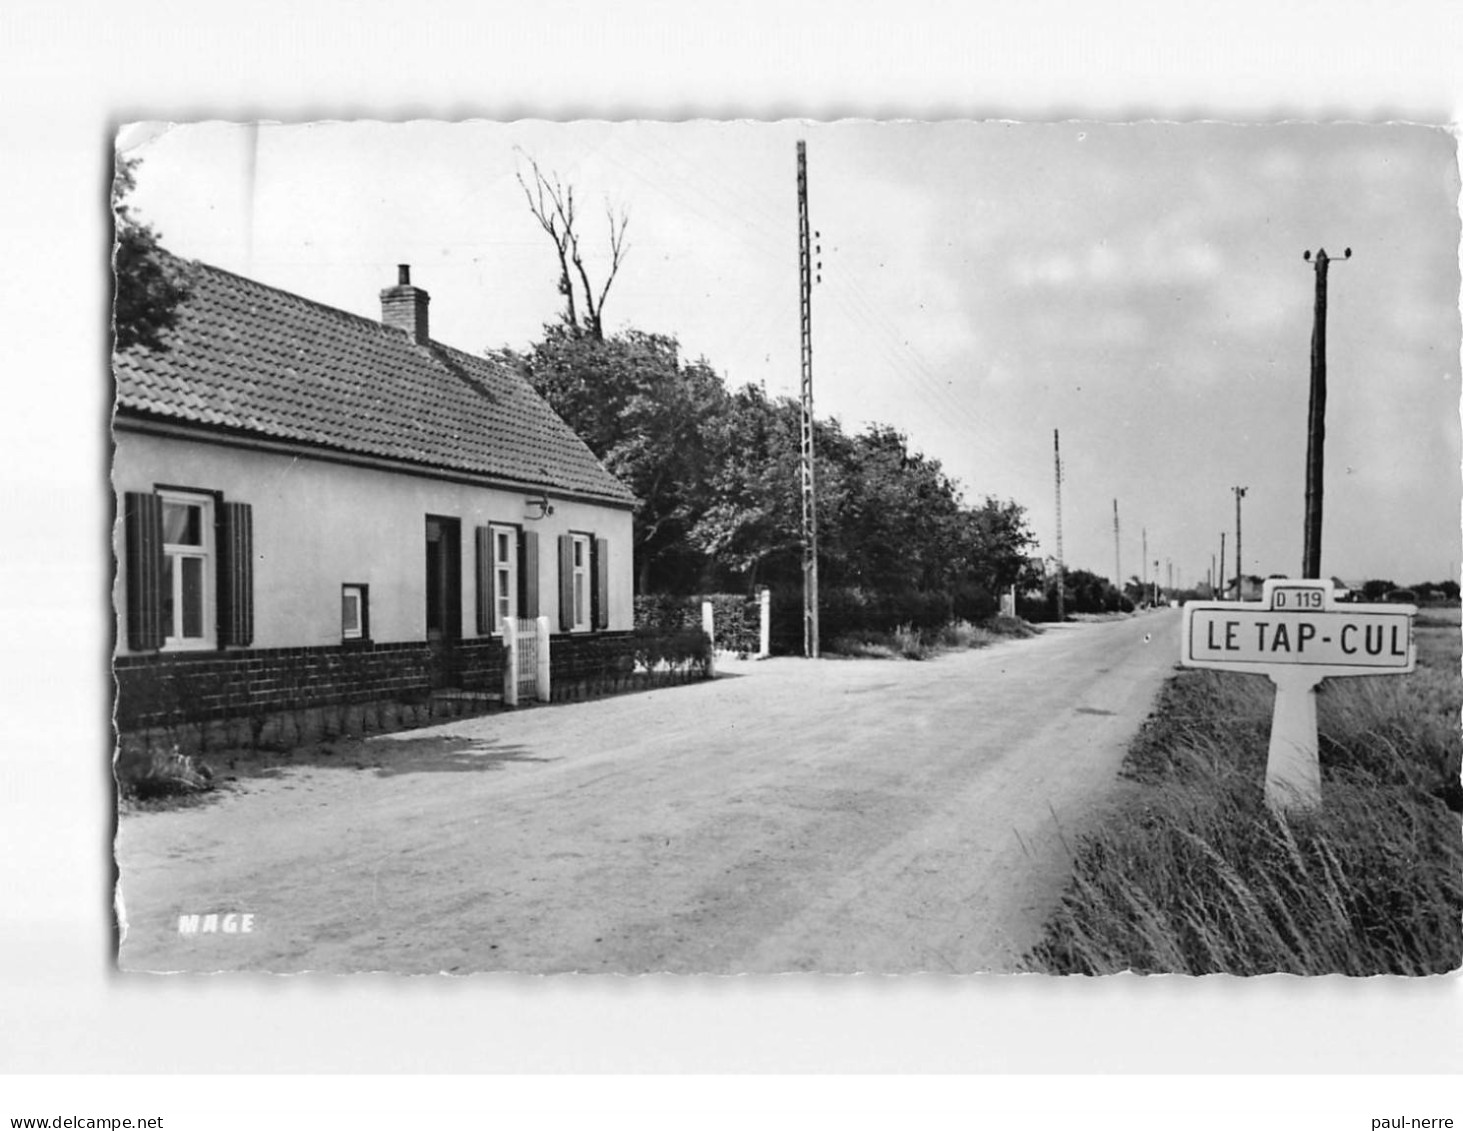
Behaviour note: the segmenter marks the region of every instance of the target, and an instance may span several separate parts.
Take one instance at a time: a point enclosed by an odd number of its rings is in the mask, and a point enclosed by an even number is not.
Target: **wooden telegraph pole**
[[[1316,280],[1314,323],[1311,345],[1311,370],[1306,471],[1303,579],[1317,579],[1321,577],[1321,543],[1323,499],[1323,454],[1325,434],[1326,382],[1326,325],[1328,265],[1331,261],[1323,247],[1313,257]],[[1313,259],[1308,249],[1303,256],[1308,262]],[[1350,259],[1351,249],[1345,248],[1344,259]]]
[[[1062,470],[1059,441],[1059,430],[1054,429],[1055,489],[1057,581],[1057,622],[1064,622],[1064,568],[1062,538],[1061,489],[1062,481]]]
[[[1148,596],[1148,583],[1147,558],[1148,552],[1146,532],[1146,527],[1141,527],[1141,536],[1142,554],[1140,563],[1141,575],[1141,590],[1145,601]]]
[[[816,485],[813,438],[814,434],[811,345],[811,273],[812,260],[809,229],[805,140],[797,141],[797,170],[800,288],[801,384],[801,480],[803,535],[804,611],[804,654],[811,659],[819,656],[819,619]]]
[[[1241,500],[1247,493],[1248,487],[1234,486],[1232,489],[1235,494],[1236,510],[1236,561],[1235,574],[1237,585],[1236,600],[1244,600],[1244,592],[1241,551]]]

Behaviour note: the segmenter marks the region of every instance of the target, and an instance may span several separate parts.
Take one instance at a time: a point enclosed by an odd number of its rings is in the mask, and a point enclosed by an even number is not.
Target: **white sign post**
[[[1321,797],[1315,690],[1323,678],[1365,675],[1404,674],[1415,670],[1416,654],[1413,632],[1414,605],[1336,604],[1331,580],[1267,579],[1260,602],[1191,602],[1184,605],[1181,663],[1188,667],[1266,674],[1277,689],[1267,763],[1266,800],[1277,811],[1319,806]]]

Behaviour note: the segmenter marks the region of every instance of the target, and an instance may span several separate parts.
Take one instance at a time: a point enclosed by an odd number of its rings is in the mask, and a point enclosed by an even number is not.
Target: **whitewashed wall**
[[[425,640],[425,521],[428,513],[461,520],[462,637],[476,637],[474,528],[492,522],[515,524],[539,534],[539,609],[558,628],[558,534],[584,531],[609,540],[609,629],[633,628],[632,517],[630,511],[553,498],[554,514],[536,522],[525,519],[525,493],[464,485],[312,459],[118,430],[113,468],[114,491],[153,491],[158,484],[222,492],[227,500],[253,504],[255,648],[327,645],[340,643],[340,586],[346,582],[370,585],[370,636],[380,642]],[[120,508],[113,539],[117,562],[114,596],[120,650],[126,652],[124,547]]]

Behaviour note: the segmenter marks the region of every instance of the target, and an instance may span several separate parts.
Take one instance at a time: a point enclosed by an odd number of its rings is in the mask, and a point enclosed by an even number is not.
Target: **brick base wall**
[[[113,662],[118,730],[125,732],[163,726],[228,719],[348,703],[387,701],[410,702],[427,698],[434,683],[443,682],[433,665],[439,662],[425,643],[367,643],[349,645],[193,653],[158,653],[117,657]],[[468,690],[500,692],[506,659],[500,639],[461,641],[444,656],[451,684]]]
[[[182,653],[155,653],[116,657],[113,662],[117,730],[124,735],[157,732],[175,733],[180,728],[225,733],[248,722],[260,731],[267,725],[279,732],[281,716],[363,704],[426,704],[435,686],[493,695],[501,693],[507,657],[500,639],[461,641],[440,657],[422,642]],[[663,632],[639,630],[551,636],[551,678],[554,700],[575,699],[691,681],[708,677],[706,638],[699,630]],[[290,726],[297,734],[302,728],[297,718]]]

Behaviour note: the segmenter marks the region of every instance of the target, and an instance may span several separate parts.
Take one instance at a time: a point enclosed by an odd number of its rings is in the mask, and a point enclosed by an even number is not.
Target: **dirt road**
[[[1009,969],[1036,936],[1066,877],[1068,842],[1111,790],[1124,749],[1177,658],[1178,613],[1165,611],[1119,621],[1051,627],[1040,637],[925,662],[776,660],[728,665],[714,683],[492,716],[365,742],[338,767],[293,768],[198,808],[126,815],[119,826],[118,857],[128,925],[119,955],[124,970],[651,972],[966,972]],[[180,932],[179,916],[200,915],[197,933]]]

